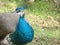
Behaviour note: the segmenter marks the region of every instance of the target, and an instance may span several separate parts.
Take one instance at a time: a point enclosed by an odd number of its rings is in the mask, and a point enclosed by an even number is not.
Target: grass
[[[39,16],[38,17],[37,16],[31,16],[31,15],[29,15],[28,16],[26,15],[26,19],[33,27],[35,32],[34,40],[32,42],[26,45],[60,45],[60,28],[59,27],[56,28],[56,27],[49,27],[49,25],[47,27],[43,28],[44,27],[38,26],[41,25],[41,24],[38,23],[39,20],[38,19]],[[43,22],[45,19],[43,19]],[[29,19],[29,17],[31,18]],[[33,23],[33,22],[35,22]],[[32,20],[33,19],[33,20]],[[38,21],[37,21],[38,20]],[[36,21],[37,21],[37,22]],[[38,25],[37,25],[38,24]]]
[[[35,35],[34,40],[30,43],[28,44],[31,45],[60,45],[60,30],[51,31],[47,29],[41,29],[35,28]]]

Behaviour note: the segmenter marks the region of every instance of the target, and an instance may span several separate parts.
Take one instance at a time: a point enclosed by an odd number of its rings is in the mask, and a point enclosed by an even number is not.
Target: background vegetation
[[[60,0],[35,0],[34,4],[33,2],[32,5],[30,7],[25,10],[26,16],[25,16],[27,21],[31,24],[34,29],[35,33],[35,35],[34,40],[30,43],[26,45],[60,45]],[[22,0],[0,0],[0,12],[10,12],[14,11],[16,7],[18,7],[23,6],[21,5],[25,2]]]

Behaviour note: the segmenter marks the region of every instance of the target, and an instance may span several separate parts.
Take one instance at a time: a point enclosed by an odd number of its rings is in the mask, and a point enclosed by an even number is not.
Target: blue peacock
[[[24,12],[24,8],[16,8],[16,13],[18,13],[20,15],[18,23],[16,26],[16,28],[15,32],[9,34],[4,38],[5,39],[1,41],[1,45],[23,45],[27,44],[27,43],[32,41],[34,36],[34,31],[32,27],[31,28],[31,24],[30,26],[29,24],[24,18],[25,13]]]
[[[30,3],[31,1],[30,0],[25,0],[26,3],[23,4],[22,8],[16,8],[15,12],[18,14],[13,14],[13,13],[0,13],[0,31],[1,33],[0,33],[0,43],[1,43],[1,45],[14,45],[15,44],[15,45],[22,45],[22,44],[25,44],[29,42],[31,42],[34,36],[34,32],[31,26],[27,23],[27,21],[24,19],[25,13],[24,13],[24,9],[26,9],[27,8],[27,2],[29,2]],[[8,21],[7,23],[6,21]],[[16,15],[19,14],[19,15]],[[6,20],[9,19],[9,20]],[[19,19],[19,22],[18,19]],[[19,16],[19,15],[21,15]],[[7,18],[7,17],[9,17]],[[22,27],[20,28],[20,27]],[[25,32],[23,33],[23,32]],[[33,0],[32,0],[33,1]],[[28,4],[29,5],[29,4]],[[4,18],[3,17],[4,17]],[[11,18],[12,17],[12,18]],[[1,25],[2,24],[2,25]],[[16,28],[15,28],[16,27]],[[8,34],[8,35],[7,35]],[[7,35],[7,36],[6,35]],[[23,39],[23,40],[22,40]]]

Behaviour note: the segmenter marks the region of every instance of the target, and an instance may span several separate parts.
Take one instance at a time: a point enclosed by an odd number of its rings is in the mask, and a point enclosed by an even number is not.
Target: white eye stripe
[[[22,16],[22,15],[26,13],[22,12],[19,12],[18,14]]]
[[[20,12],[25,12],[22,10],[17,10],[18,14]]]

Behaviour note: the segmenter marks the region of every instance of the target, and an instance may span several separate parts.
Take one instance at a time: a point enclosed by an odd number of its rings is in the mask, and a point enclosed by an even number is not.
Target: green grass
[[[41,30],[35,30],[35,36],[34,40],[30,43],[27,45],[60,45],[60,31],[59,33],[60,30],[56,31],[51,31],[43,29],[39,29]]]
[[[34,18],[34,16],[32,16],[30,17],[30,15],[26,15],[26,18],[27,18],[28,22],[30,22],[34,30],[35,33],[34,40],[30,43],[26,45],[60,45],[60,28],[59,27],[57,28],[56,27],[49,27],[50,26],[43,28],[41,26],[37,26],[41,24],[38,24],[38,22],[35,22],[35,21],[37,21],[37,18],[40,16]],[[32,19],[35,20],[35,21],[32,21]],[[30,17],[30,21],[29,21],[29,17]],[[43,19],[43,20],[46,20],[46,19]],[[33,23],[34,22],[34,24]],[[28,18],[27,17],[28,17]],[[37,25],[38,24],[38,25]]]
[[[36,26],[32,26],[34,27],[35,35],[34,40],[30,43],[26,45],[60,45],[60,28],[55,30],[56,29],[52,30],[54,29],[51,30],[47,28],[45,29],[42,28],[42,29]]]

